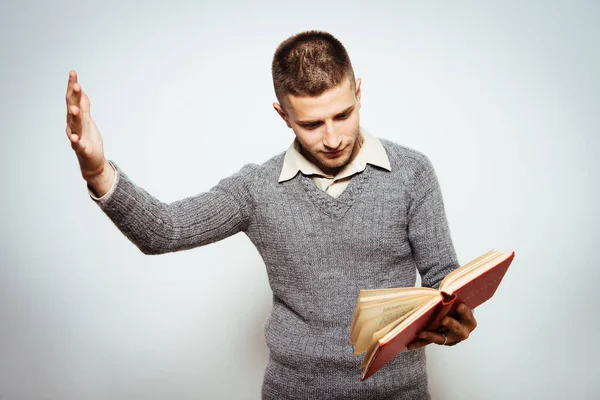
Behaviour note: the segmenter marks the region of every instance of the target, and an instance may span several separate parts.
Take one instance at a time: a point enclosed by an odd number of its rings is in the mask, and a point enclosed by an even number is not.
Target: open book
[[[354,346],[354,354],[366,353],[360,368],[364,370],[360,380],[365,380],[405,349],[407,345],[415,340],[418,333],[424,329],[434,331],[441,327],[441,321],[446,315],[457,316],[456,306],[464,302],[471,310],[483,303],[493,296],[514,257],[514,252],[510,254],[492,250],[450,273],[443,280],[438,291],[432,288],[420,287],[361,290],[358,297],[350,332],[350,344]]]

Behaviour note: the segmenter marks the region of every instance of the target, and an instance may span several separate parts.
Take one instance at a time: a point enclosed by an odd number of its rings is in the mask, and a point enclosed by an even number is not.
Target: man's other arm
[[[459,266],[452,241],[443,203],[442,195],[438,180],[431,162],[424,155],[415,175],[411,191],[411,201],[408,214],[408,234],[414,260],[421,276],[423,286],[438,288],[443,278],[450,272]]]
[[[440,187],[433,167],[427,158],[423,156],[423,161],[420,168],[415,175],[411,204],[409,211],[409,238],[414,258],[421,276],[423,286],[438,288],[444,277],[455,269],[459,267],[451,237],[446,216]],[[433,343],[440,345],[454,345],[468,338],[477,325],[473,312],[464,304],[460,304],[457,309],[458,315],[453,318],[448,316],[442,319],[442,327],[440,332],[422,331],[418,334],[417,339],[408,346],[409,351]]]

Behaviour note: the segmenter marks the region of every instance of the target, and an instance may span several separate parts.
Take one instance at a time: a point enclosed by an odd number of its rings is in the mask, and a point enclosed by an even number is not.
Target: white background
[[[258,399],[267,355],[262,328],[270,309],[271,296],[262,259],[245,236],[238,235],[207,247],[161,256],[144,256],[113,225],[88,196],[65,132],[65,91],[69,69],[76,69],[92,103],[92,114],[104,136],[106,152],[137,183],[166,203],[206,190],[248,162],[260,163],[285,150],[294,137],[270,106],[274,99],[270,70],[271,57],[278,44],[292,34],[309,29],[329,30],[347,46],[357,77],[363,78],[362,125],[375,135],[422,151],[431,158],[440,179],[456,250],[462,264],[492,248],[516,252],[516,259],[494,298],[477,311],[479,326],[468,341],[452,348],[428,348],[431,393],[435,399],[599,399],[598,362],[600,355],[598,259],[593,252],[598,242],[599,202],[600,3],[596,1],[349,2],[139,2],[98,1],[12,2],[0,4],[0,80],[2,90],[0,160],[0,399]]]

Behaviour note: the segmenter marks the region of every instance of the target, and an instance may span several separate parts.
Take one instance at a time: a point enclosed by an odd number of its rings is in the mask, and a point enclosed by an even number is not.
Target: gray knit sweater
[[[168,204],[162,203],[132,182],[119,167],[114,192],[98,202],[99,206],[125,235],[145,254],[158,254],[184,250],[211,243],[243,231],[256,247],[264,261],[273,295],[273,307],[265,327],[265,335],[270,354],[262,389],[262,399],[429,399],[424,349],[405,351],[369,379],[360,383],[360,356],[354,356],[349,341],[349,329],[359,289],[414,286],[417,270],[421,274],[423,286],[437,287],[445,275],[458,266],[447,223],[440,189],[432,165],[423,154],[385,140],[381,140],[390,160],[391,172],[371,165],[352,178],[346,190],[336,199],[317,188],[311,178],[300,173],[289,181],[278,183],[284,157],[283,152],[261,165],[246,165],[238,173],[222,180],[208,192]]]

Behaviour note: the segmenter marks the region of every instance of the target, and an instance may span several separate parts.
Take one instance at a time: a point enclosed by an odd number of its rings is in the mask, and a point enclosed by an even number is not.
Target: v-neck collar
[[[298,184],[302,186],[311,200],[320,211],[335,219],[341,219],[352,206],[362,192],[368,177],[372,172],[372,165],[367,165],[363,171],[352,176],[345,190],[336,198],[317,187],[311,175],[306,175],[300,172],[297,177]]]

